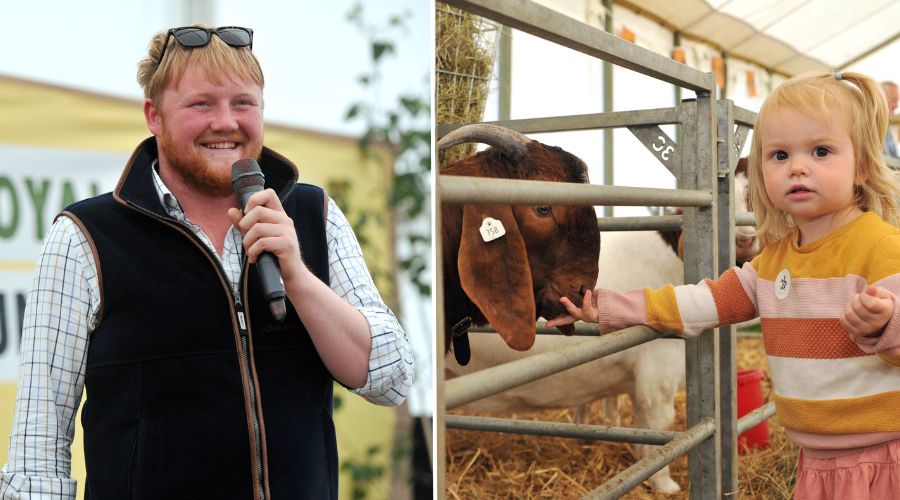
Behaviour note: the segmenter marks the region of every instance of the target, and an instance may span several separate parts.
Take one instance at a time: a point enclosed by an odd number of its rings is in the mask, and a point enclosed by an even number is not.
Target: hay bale
[[[451,499],[579,498],[637,461],[631,445],[619,443],[448,429],[446,437],[447,461],[447,497]],[[769,421],[770,443],[768,447],[739,457],[739,498],[770,499],[791,498],[798,448],[788,441],[782,427],[774,419]],[[672,463],[670,469],[672,477],[684,490],[675,496],[655,493],[642,484],[622,497],[629,500],[685,499],[689,498],[687,459],[682,456]],[[768,372],[761,339],[738,339],[738,369],[762,368]],[[562,409],[523,414],[486,414],[497,417],[573,422],[572,409]],[[623,396],[620,400],[621,426],[634,427],[634,418],[629,399]],[[683,392],[676,396],[676,413],[675,430],[685,430],[685,396]],[[602,424],[602,404],[599,400],[590,406],[590,422]],[[764,393],[768,394],[770,386],[764,379]],[[453,414],[475,414],[454,409]]]
[[[481,122],[489,91],[489,85],[492,78],[496,44],[500,30],[496,23],[442,3],[436,3],[435,15],[436,37],[435,55],[436,81],[436,124],[465,123]],[[474,153],[475,144],[459,146],[439,153],[439,165],[449,164]]]

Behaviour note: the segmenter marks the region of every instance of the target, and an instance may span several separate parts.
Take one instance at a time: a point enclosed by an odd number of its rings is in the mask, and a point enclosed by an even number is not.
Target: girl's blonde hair
[[[868,76],[858,73],[832,73],[816,72],[796,76],[777,87],[765,100],[759,112],[755,126],[749,158],[750,200],[756,217],[758,236],[762,245],[777,241],[797,228],[791,215],[776,208],[768,198],[761,169],[762,156],[761,125],[765,116],[777,109],[788,107],[814,118],[828,120],[832,114],[842,112],[847,114],[849,127],[848,131],[854,151],[856,165],[854,202],[861,210],[874,212],[893,225],[897,225],[897,202],[898,186],[895,172],[885,165],[883,151],[889,116],[886,98],[880,86]]]
[[[209,44],[203,47],[187,48],[182,46],[172,37],[167,36],[168,31],[162,31],[155,34],[150,42],[147,56],[138,63],[137,79],[143,90],[145,97],[157,102],[168,84],[181,78],[189,62],[198,65],[213,84],[220,85],[228,80],[249,81],[256,83],[263,89],[264,79],[260,64],[248,47],[230,47],[215,34],[211,34]],[[158,61],[164,45],[168,41],[163,60]],[[196,27],[211,28],[208,24],[197,24]]]

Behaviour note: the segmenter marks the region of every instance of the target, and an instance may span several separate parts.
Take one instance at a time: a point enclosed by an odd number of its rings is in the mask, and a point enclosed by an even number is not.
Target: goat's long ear
[[[462,230],[458,266],[462,288],[510,347],[519,351],[529,349],[535,341],[535,308],[531,275],[524,242],[510,206],[492,205],[466,205],[463,209]],[[506,231],[505,236],[486,243],[481,236],[480,229],[482,222],[487,216],[501,221]]]

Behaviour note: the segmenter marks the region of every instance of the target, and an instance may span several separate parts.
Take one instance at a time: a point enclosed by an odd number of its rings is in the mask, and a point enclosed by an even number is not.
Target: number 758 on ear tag
[[[501,221],[488,217],[483,220],[480,229],[480,231],[482,238],[485,242],[489,242],[504,236],[506,232]]]

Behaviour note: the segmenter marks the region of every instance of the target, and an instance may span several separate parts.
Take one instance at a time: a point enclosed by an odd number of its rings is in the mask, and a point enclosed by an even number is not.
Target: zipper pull
[[[239,326],[239,332],[242,337],[247,337],[248,333],[245,315],[240,300],[237,300],[235,304],[236,308],[236,312]]]

